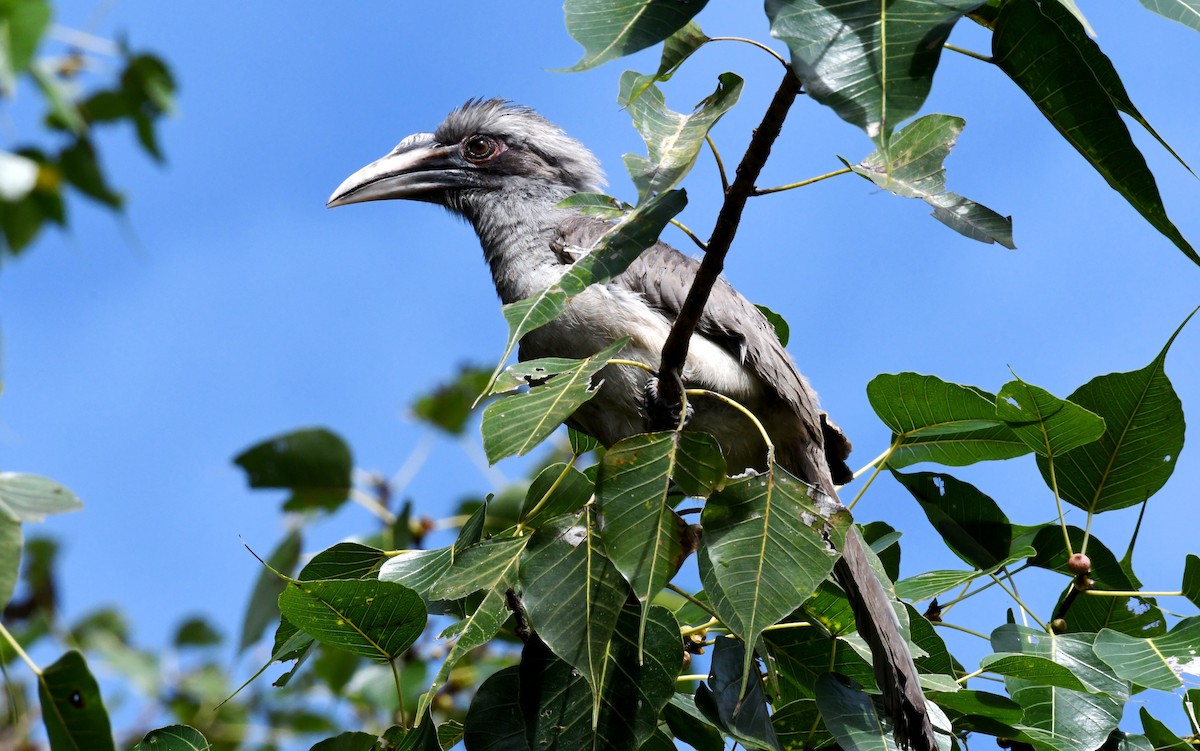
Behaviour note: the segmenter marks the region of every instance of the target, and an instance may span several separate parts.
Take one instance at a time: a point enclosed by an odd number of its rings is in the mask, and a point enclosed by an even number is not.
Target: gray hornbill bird
[[[479,237],[500,299],[507,304],[526,298],[556,283],[566,267],[592,247],[611,224],[556,205],[572,193],[599,191],[604,178],[595,155],[533,110],[500,100],[471,101],[450,114],[435,132],[410,135],[389,154],[354,173],[338,187],[327,203],[331,207],[383,199],[406,199],[440,204],[471,223]],[[760,417],[776,448],[776,458],[784,468],[837,501],[836,485],[849,481],[848,442],[819,409],[815,395],[762,314],[723,279],[713,289],[690,346],[682,377],[687,385],[724,393]],[[574,297],[558,319],[522,337],[519,357],[589,357],[622,336],[631,339],[621,356],[657,367],[664,342],[692,282],[698,262],[660,242],[646,249],[625,272]],[[860,633],[872,648],[875,674],[899,742],[922,751],[934,751],[935,745],[917,675],[889,599],[872,570],[856,535],[848,535],[834,574],[851,601]],[[603,387],[571,417],[570,424],[608,446],[627,436],[652,430],[653,382],[642,369],[610,366],[601,371]],[[697,403],[686,427],[715,435],[731,469],[765,469],[766,449],[757,430],[748,420],[714,399]]]

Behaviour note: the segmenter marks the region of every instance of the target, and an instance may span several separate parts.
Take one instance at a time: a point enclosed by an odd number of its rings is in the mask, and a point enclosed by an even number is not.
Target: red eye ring
[[[496,155],[500,149],[496,140],[486,135],[476,134],[465,138],[461,143],[462,152],[466,159],[475,163],[486,161]]]

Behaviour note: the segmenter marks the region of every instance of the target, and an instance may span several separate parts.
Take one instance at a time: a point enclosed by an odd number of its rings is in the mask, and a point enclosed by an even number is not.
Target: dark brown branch
[[[659,373],[659,395],[665,404],[677,405],[681,403],[683,386],[681,376],[691,337],[696,329],[711,291],[723,270],[724,261],[737,231],[746,202],[754,194],[756,182],[778,136],[790,107],[801,90],[801,84],[789,68],[751,140],[726,193],[704,256],[688,294],[663,348]]]

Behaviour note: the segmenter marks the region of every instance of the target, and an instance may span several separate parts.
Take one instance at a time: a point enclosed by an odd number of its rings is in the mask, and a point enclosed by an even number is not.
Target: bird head
[[[472,100],[452,112],[433,133],[417,133],[402,140],[390,153],[355,172],[336,189],[326,204],[330,207],[375,200],[404,199],[436,203],[464,212],[472,197],[499,191],[519,190],[531,196],[544,193],[561,198],[574,193],[599,191],[603,185],[603,175],[597,159],[582,145],[532,109],[497,99]]]

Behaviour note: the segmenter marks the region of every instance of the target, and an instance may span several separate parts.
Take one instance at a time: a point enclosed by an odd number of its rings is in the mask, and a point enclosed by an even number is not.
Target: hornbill
[[[597,157],[532,109],[493,99],[470,101],[450,114],[434,133],[418,133],[405,138],[390,153],[349,176],[330,196],[328,207],[385,199],[406,199],[439,204],[470,222],[478,235],[499,296],[506,305],[538,293],[558,281],[565,268],[589,250],[612,225],[557,204],[578,192],[597,192],[604,184]],[[721,392],[744,405],[760,418],[775,447],[778,464],[839,504],[835,486],[849,481],[848,441],[818,407],[817,398],[760,311],[722,279],[713,288],[691,344],[682,375],[686,385]],[[643,251],[627,270],[606,283],[593,285],[574,297],[556,320],[523,336],[519,358],[587,358],[622,336],[630,339],[621,356],[658,367],[662,348],[699,263],[660,241]],[[857,533],[848,534],[834,573],[852,604],[859,631],[872,649],[875,675],[899,743],[923,751],[936,749],[915,666],[899,630],[891,602],[870,566]],[[599,372],[604,386],[575,412],[568,423],[609,446],[626,437],[654,429],[655,381],[644,370],[612,365]],[[744,416],[715,400],[696,400],[686,428],[715,435],[731,470],[766,469],[766,448],[757,430]]]

